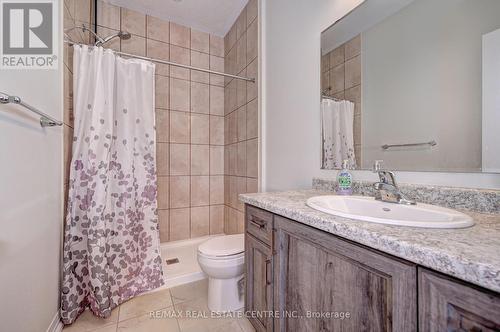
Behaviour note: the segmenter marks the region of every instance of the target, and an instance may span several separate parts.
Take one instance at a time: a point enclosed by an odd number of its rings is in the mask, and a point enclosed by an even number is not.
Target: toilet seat
[[[205,257],[213,259],[230,259],[242,256],[244,256],[244,234],[236,234],[234,235],[227,235],[214,238],[210,239],[199,245],[198,250],[198,254]]]

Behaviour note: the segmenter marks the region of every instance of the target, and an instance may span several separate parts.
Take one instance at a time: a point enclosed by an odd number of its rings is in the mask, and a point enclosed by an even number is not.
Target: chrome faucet
[[[373,172],[378,173],[379,177],[379,182],[374,183],[373,187],[376,190],[375,195],[375,199],[380,201],[400,204],[411,205],[415,205],[416,202],[405,197],[405,195],[401,192],[396,183],[395,176],[393,172],[382,169],[383,160],[376,160],[373,167]]]

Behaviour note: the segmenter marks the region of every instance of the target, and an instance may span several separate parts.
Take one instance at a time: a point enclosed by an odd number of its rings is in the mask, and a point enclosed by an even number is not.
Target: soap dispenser
[[[343,160],[342,167],[337,176],[337,181],[338,185],[337,194],[340,195],[352,195],[352,175],[349,171],[349,161],[347,160]]]

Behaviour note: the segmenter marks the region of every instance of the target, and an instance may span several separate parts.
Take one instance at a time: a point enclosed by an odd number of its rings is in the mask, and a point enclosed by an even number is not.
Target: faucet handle
[[[372,170],[375,173],[377,173],[382,170],[383,162],[383,160],[375,160],[373,165]]]

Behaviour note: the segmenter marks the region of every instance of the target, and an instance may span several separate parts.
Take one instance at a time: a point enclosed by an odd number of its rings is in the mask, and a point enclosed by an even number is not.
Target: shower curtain
[[[88,307],[97,316],[108,317],[114,307],[136,295],[163,285],[163,280],[159,247],[159,232],[157,219],[154,110],[154,64],[145,61],[124,59],[100,47],[74,46],[74,104],[75,122],[66,223],[64,233],[63,264],[61,295],[61,316],[64,324],[70,324]]]
[[[351,169],[355,169],[356,163],[354,148],[354,136],[353,132],[354,116],[354,103],[346,100],[336,101],[327,98],[323,98],[321,103],[322,115],[323,168],[328,169],[341,169],[343,160],[348,160],[348,164]]]

